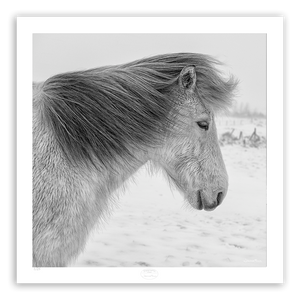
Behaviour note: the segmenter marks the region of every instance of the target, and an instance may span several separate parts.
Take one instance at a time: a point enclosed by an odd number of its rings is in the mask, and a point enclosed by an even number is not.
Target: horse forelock
[[[219,62],[208,56],[199,54],[187,53],[176,53],[156,56],[121,65],[98,68],[83,71],[66,73],[53,76],[44,82],[40,96],[43,106],[43,116],[47,123],[53,131],[58,143],[68,158],[74,162],[84,161],[91,162],[95,158],[105,165],[118,157],[126,155],[132,155],[134,149],[141,149],[154,146],[161,142],[161,139],[175,121],[174,113],[178,102],[171,95],[172,90],[177,82],[181,70],[188,65],[194,65],[197,73],[197,88],[199,96],[215,110],[222,110],[229,106],[237,83],[232,77],[227,81],[221,76],[216,67]]]

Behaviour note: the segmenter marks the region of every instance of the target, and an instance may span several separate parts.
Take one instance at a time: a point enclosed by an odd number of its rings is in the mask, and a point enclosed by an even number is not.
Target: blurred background
[[[99,66],[121,64],[141,58],[164,53],[185,52],[193,52],[211,55],[218,59],[225,64],[223,72],[234,74],[240,81],[239,94],[237,110],[248,110],[266,114],[266,34],[260,34],[33,34],[33,81],[44,81],[49,77],[61,72],[80,70]]]
[[[212,55],[225,64],[221,70],[226,74],[232,74],[240,80],[238,95],[229,113],[217,117],[216,121],[221,149],[229,176],[229,191],[222,205],[212,212],[198,211],[188,208],[179,192],[171,189],[161,173],[150,175],[147,171],[147,165],[138,171],[134,179],[129,180],[126,191],[120,193],[119,202],[109,221],[99,226],[91,236],[85,251],[72,266],[77,267],[135,267],[139,266],[168,267],[179,267],[266,266],[266,146],[267,141],[266,130],[266,34],[33,34],[33,81],[40,82],[57,73],[80,70],[108,65],[120,64],[141,58],[159,54],[177,52],[194,52]]]

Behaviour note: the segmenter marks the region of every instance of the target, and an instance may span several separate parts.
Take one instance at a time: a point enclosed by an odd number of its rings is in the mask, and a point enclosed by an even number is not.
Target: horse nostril
[[[218,206],[222,203],[224,196],[223,198],[223,193],[221,192],[219,192],[217,196],[217,206]]]

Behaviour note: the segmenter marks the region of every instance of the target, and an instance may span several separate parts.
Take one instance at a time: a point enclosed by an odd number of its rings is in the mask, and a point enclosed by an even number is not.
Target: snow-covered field
[[[136,174],[134,182],[130,182],[125,193],[120,196],[119,203],[108,222],[93,232],[84,250],[72,267],[212,267],[258,267],[266,266],[266,242],[267,238],[266,223],[266,147],[251,148],[242,144],[225,144],[221,149],[229,176],[229,188],[227,196],[222,205],[212,212],[198,211],[187,207],[181,195],[176,190],[171,190],[168,183],[161,174],[149,175],[144,167]],[[237,136],[243,131],[243,136],[251,136],[255,127],[257,135],[266,137],[266,119],[259,120],[228,118],[223,118],[216,121],[219,135],[236,129],[233,134]]]

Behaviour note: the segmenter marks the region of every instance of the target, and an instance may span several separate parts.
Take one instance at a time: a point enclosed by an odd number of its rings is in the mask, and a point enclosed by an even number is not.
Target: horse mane
[[[42,107],[43,117],[47,125],[51,128],[58,143],[68,159],[73,162],[95,162],[95,157],[105,166],[120,156],[131,155],[134,149],[141,149],[157,145],[166,132],[175,121],[176,104],[176,97],[172,97],[172,91],[176,86],[180,72],[187,65],[195,66],[197,77],[197,86],[198,94],[204,103],[209,104],[215,111],[224,110],[229,106],[237,83],[234,78],[224,79],[216,67],[221,63],[210,56],[190,53],[176,53],[172,54],[160,55],[135,61],[127,64],[97,68],[83,71],[71,72],[56,75],[48,79],[41,85],[39,95]]]

